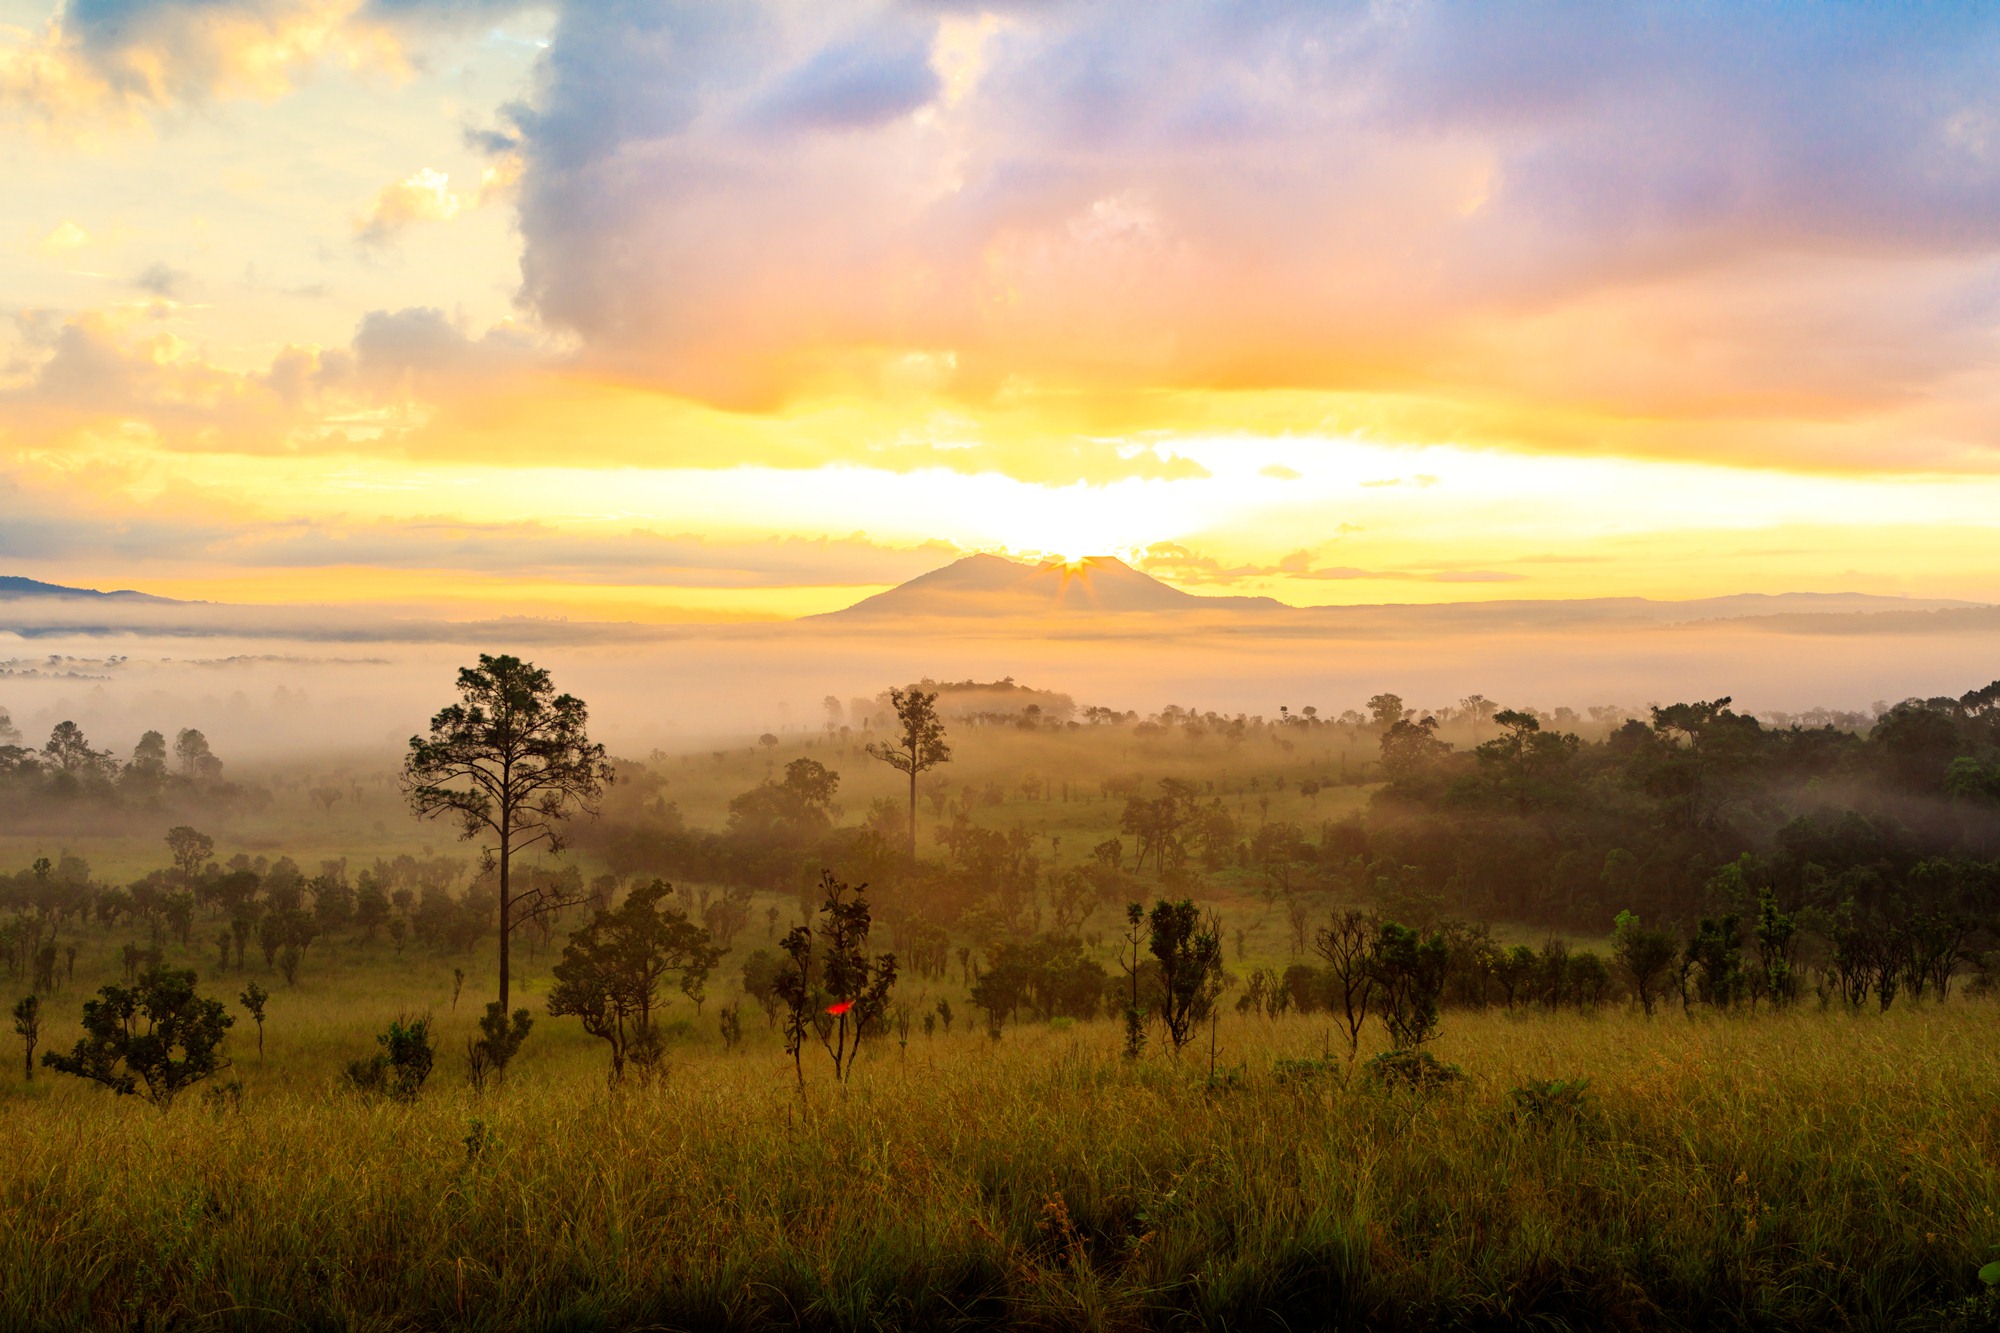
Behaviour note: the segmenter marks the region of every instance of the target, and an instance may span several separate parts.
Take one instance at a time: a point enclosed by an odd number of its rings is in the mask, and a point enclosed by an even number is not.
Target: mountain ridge
[[[1411,615],[1434,621],[1511,620],[1540,624],[1582,620],[1628,620],[1673,623],[1707,620],[1748,620],[1784,617],[1983,610],[1990,603],[1845,592],[1736,593],[1713,597],[1673,600],[1626,596],[1561,599],[1501,599],[1436,603],[1392,602],[1297,606],[1266,596],[1203,595],[1176,588],[1111,556],[1031,564],[981,552],[967,556],[843,608],[800,618],[808,622],[878,619],[896,616],[957,618],[1001,615],[1159,613],[1210,611],[1268,613],[1293,621]]]
[[[127,589],[108,591],[54,584],[19,576],[0,576],[0,599],[58,598],[170,605],[185,605],[179,600]]]
[[[839,610],[803,618],[808,620],[859,619],[899,615],[961,615],[1152,612],[1217,609],[1280,611],[1292,609],[1270,597],[1204,596],[1177,589],[1109,555],[1070,562],[1051,560],[1032,565],[991,554],[972,554]]]

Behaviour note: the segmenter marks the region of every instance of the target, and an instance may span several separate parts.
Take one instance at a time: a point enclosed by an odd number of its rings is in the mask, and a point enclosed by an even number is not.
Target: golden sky
[[[1841,590],[2000,600],[2000,21],[1986,8],[1233,4],[676,4],[650,0],[0,0],[0,572],[222,600],[346,602],[653,619],[750,619],[829,609],[975,549],[1029,556],[1116,553],[1192,591],[1270,594],[1295,604]]]

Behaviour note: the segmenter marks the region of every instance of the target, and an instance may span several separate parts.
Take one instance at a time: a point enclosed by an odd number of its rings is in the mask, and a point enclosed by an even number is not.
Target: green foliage
[[[649,1072],[661,1053],[661,1035],[654,1030],[654,1011],[665,1003],[660,990],[666,977],[675,975],[684,994],[696,990],[720,957],[705,929],[692,923],[684,912],[665,903],[671,887],[659,880],[632,891],[618,908],[597,911],[590,922],[573,933],[553,971],[555,980],[547,1002],[551,1016],[576,1015],[590,1034],[606,1041],[611,1051],[610,1081],[621,1081],[629,1057]]]
[[[580,698],[556,694],[549,672],[512,656],[480,655],[477,667],[462,668],[456,681],[461,700],[437,712],[426,736],[412,736],[401,776],[403,792],[418,818],[446,817],[455,820],[466,840],[490,833],[499,877],[499,1001],[506,1008],[510,984],[510,938],[519,906],[524,919],[566,902],[539,886],[516,898],[511,875],[512,855],[538,843],[555,852],[563,846],[564,822],[572,813],[591,812],[613,774],[605,749],[587,736],[588,709]]]
[[[1395,1052],[1413,1051],[1436,1036],[1440,1020],[1440,1004],[1450,962],[1450,949],[1441,933],[1425,935],[1390,921],[1379,925],[1368,967],[1380,994],[1379,1011]]]
[[[1084,1019],[1095,1017],[1108,980],[1103,965],[1085,956],[1082,942],[1072,937],[1042,935],[1019,941],[1005,941],[990,951],[987,965],[970,990],[973,1004],[993,1015],[1013,1016],[1024,1005],[1035,1019],[1046,1021],[1057,1018]]]
[[[901,734],[893,741],[868,743],[866,753],[908,776],[909,788],[909,857],[914,860],[917,854],[917,787],[921,773],[951,760],[951,748],[945,740],[945,727],[936,710],[937,694],[912,686],[908,690],[894,689],[889,692]]]
[[[371,1058],[349,1062],[345,1074],[351,1086],[367,1095],[384,1096],[404,1104],[415,1103],[433,1068],[434,1056],[428,1016],[414,1017],[403,1015],[393,1020],[385,1032],[377,1036],[378,1051]]]
[[[1785,1004],[1795,998],[1797,988],[1792,965],[1792,943],[1798,928],[1796,919],[1778,910],[1775,890],[1767,884],[1760,889],[1758,919],[1755,934],[1760,963],[1758,988],[1776,1004]]]
[[[1651,1016],[1662,987],[1672,971],[1679,950],[1673,936],[1663,931],[1644,928],[1635,914],[1627,910],[1619,913],[1614,926],[1614,954],[1645,1014]]]
[[[270,995],[254,980],[248,983],[239,997],[239,1002],[251,1016],[257,1027],[259,1057],[263,1055],[263,1028],[266,1016],[265,1007]]]
[[[1457,1065],[1441,1062],[1427,1051],[1405,1048],[1383,1052],[1365,1063],[1364,1070],[1369,1081],[1388,1088],[1402,1088],[1420,1092],[1436,1092],[1466,1081],[1466,1076]]]
[[[24,1042],[24,1081],[32,1082],[34,1075],[34,1052],[40,1036],[41,1006],[39,997],[31,993],[17,1002],[13,1009],[14,1029]]]
[[[867,951],[872,919],[868,903],[859,892],[824,871],[821,877],[822,902],[814,925],[794,927],[780,945],[790,962],[778,981],[778,995],[787,1008],[784,1029],[787,1054],[793,1058],[797,1080],[803,1089],[802,1047],[808,1032],[817,1037],[833,1063],[836,1083],[848,1079],[866,1036],[881,1029],[898,972],[894,953],[870,956]]]
[[[515,1010],[511,1018],[497,1000],[488,1004],[479,1022],[479,1035],[467,1039],[467,1077],[475,1091],[482,1090],[488,1077],[503,1082],[507,1066],[519,1051],[534,1024],[532,1014],[525,1008]]]
[[[1509,1093],[1516,1117],[1525,1122],[1543,1125],[1576,1126],[1591,1120],[1596,1116],[1595,1100],[1589,1092],[1590,1082],[1588,1078],[1570,1079],[1536,1079],[1515,1087]]]
[[[1729,1007],[1744,995],[1745,983],[1741,960],[1741,937],[1739,919],[1734,914],[1718,918],[1701,918],[1696,935],[1687,942],[1682,957],[1684,973],[1691,974],[1696,984],[1695,995],[1701,1002],[1718,1007]]]
[[[44,1066],[98,1083],[123,1096],[142,1092],[158,1109],[167,1110],[178,1093],[229,1066],[220,1049],[233,1020],[221,1002],[197,995],[195,972],[154,966],[130,986],[107,985],[83,1007],[82,1023],[85,1034],[67,1056],[51,1050],[43,1055]]]
[[[1344,1074],[1344,1065],[1332,1056],[1297,1058],[1279,1058],[1273,1061],[1273,1078],[1280,1086],[1312,1085],[1341,1080]]]
[[[1223,983],[1223,958],[1220,923],[1212,912],[1205,917],[1191,900],[1159,900],[1148,915],[1149,950],[1158,967],[1159,1014],[1174,1053],[1178,1055],[1200,1023],[1208,1020]]]

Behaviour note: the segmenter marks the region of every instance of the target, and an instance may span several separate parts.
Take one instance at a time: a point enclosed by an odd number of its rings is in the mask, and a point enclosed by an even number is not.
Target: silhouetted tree
[[[845,1082],[866,1036],[883,1023],[898,966],[893,952],[870,957],[866,950],[872,923],[869,905],[859,892],[824,871],[821,877],[822,901],[815,925],[794,927],[780,944],[790,962],[778,978],[778,994],[787,1007],[785,1027],[786,1051],[794,1058],[796,1074],[803,1089],[801,1050],[808,1031],[816,1035],[833,1061],[836,1081]]]
[[[935,710],[937,694],[912,686],[908,690],[892,689],[891,699],[900,727],[900,736],[894,742],[870,742],[865,752],[909,776],[909,857],[914,860],[917,853],[917,800],[919,775],[951,759],[951,751],[944,738],[944,727]]]
[[[1614,956],[1625,971],[1645,1014],[1652,1017],[1655,1002],[1663,984],[1673,968],[1678,947],[1673,937],[1667,932],[1643,928],[1636,915],[1622,910],[1616,919],[1614,929]]]
[[[588,924],[574,932],[554,970],[555,983],[547,1000],[550,1015],[577,1015],[589,1033],[607,1041],[611,1049],[610,1081],[621,1081],[628,1057],[649,1068],[659,1051],[659,1038],[652,1023],[653,1010],[661,1004],[660,987],[668,973],[679,973],[682,990],[687,991],[690,979],[704,978],[719,958],[706,930],[692,923],[683,911],[664,905],[670,886],[657,880],[633,891],[618,908],[597,912]]]
[[[1148,915],[1149,949],[1158,965],[1161,1002],[1160,1015],[1175,1054],[1192,1038],[1196,1025],[1206,1020],[1221,988],[1223,964],[1220,924],[1212,914],[1204,918],[1193,902],[1184,899],[1177,902],[1159,901]]]
[[[490,833],[496,842],[487,849],[499,877],[499,1001],[504,1012],[509,1001],[511,933],[520,922],[572,905],[581,895],[565,896],[555,883],[539,883],[516,898],[512,885],[511,860],[516,851],[538,844],[560,851],[564,821],[577,812],[590,813],[612,773],[604,748],[588,739],[586,704],[572,695],[556,695],[548,672],[514,657],[481,654],[477,667],[462,668],[457,679],[461,700],[434,715],[428,736],[412,737],[402,776],[403,791],[418,817],[452,816],[460,822],[466,840]]]
[[[155,967],[142,974],[133,986],[106,985],[98,998],[84,1003],[82,1036],[68,1056],[51,1050],[42,1057],[45,1066],[102,1084],[121,1096],[140,1092],[164,1112],[179,1092],[229,1066],[219,1049],[233,1021],[220,1002],[197,995],[193,971]]]

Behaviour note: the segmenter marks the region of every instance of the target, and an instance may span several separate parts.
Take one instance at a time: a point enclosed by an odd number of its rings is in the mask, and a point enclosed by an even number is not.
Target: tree
[[[1162,1019],[1175,1054],[1192,1038],[1196,1025],[1207,1019],[1221,989],[1223,962],[1220,924],[1211,913],[1205,920],[1193,902],[1185,899],[1176,902],[1158,901],[1149,915],[1149,949],[1158,964]]]
[[[270,996],[254,979],[246,987],[239,997],[239,1002],[252,1017],[257,1026],[258,1036],[258,1053],[261,1061],[263,1053],[262,1031],[265,1020],[265,1006]]]
[[[379,1050],[369,1059],[349,1062],[346,1072],[348,1080],[357,1089],[370,1095],[386,1095],[393,1100],[407,1104],[415,1102],[434,1065],[435,1054],[431,1040],[429,1017],[401,1015],[392,1021],[387,1031],[377,1036]]]
[[[665,903],[670,887],[660,880],[632,891],[620,907],[597,911],[590,922],[573,933],[553,971],[555,980],[547,1004],[551,1016],[579,1016],[587,1032],[608,1042],[611,1055],[610,1082],[621,1082],[628,1056],[648,1069],[658,1054],[660,1040],[652,1025],[653,1011],[662,1004],[661,985],[668,974],[678,972],[682,991],[706,976],[721,955],[711,946],[708,932]]]
[[[780,837],[789,839],[814,836],[826,831],[841,811],[834,801],[841,775],[813,759],[801,757],[788,762],[782,780],[766,782],[732,799],[729,806],[730,831],[764,840]]]
[[[1370,915],[1355,908],[1334,913],[1328,924],[1316,930],[1312,948],[1328,965],[1331,976],[1331,1009],[1350,1045],[1350,1066],[1358,1053],[1359,1034],[1368,1017],[1376,980],[1369,963],[1377,924]]]
[[[1435,1036],[1439,1021],[1439,1005],[1450,962],[1450,949],[1442,933],[1423,935],[1391,921],[1379,926],[1370,966],[1381,995],[1380,1013],[1395,1051],[1415,1050]]]
[[[1128,982],[1128,1001],[1123,1014],[1125,1030],[1124,1058],[1135,1061],[1142,1054],[1145,1040],[1144,1011],[1140,1003],[1141,950],[1143,941],[1142,930],[1145,920],[1145,910],[1142,903],[1132,901],[1126,908],[1127,929],[1122,937],[1119,952],[1119,962]]]
[[[1696,936],[1687,941],[1683,954],[1683,969],[1699,973],[1699,998],[1712,1006],[1727,1007],[1734,1004],[1743,992],[1745,979],[1742,972],[1740,953],[1741,941],[1739,916],[1728,914],[1717,919],[1703,918],[1699,920]]]
[[[1652,1016],[1656,999],[1675,961],[1679,946],[1666,931],[1643,929],[1637,916],[1628,911],[1620,911],[1613,926],[1614,956],[1626,972],[1644,1012],[1648,1017]]]
[[[164,736],[156,730],[147,730],[134,748],[133,757],[125,772],[126,781],[144,791],[156,790],[167,778],[166,754],[168,749]]]
[[[1773,888],[1767,884],[1760,889],[1758,919],[1754,934],[1758,949],[1759,965],[1758,986],[1777,1005],[1783,1005],[1795,998],[1797,985],[1792,963],[1793,939],[1798,929],[1795,918],[1779,910]]]
[[[944,727],[935,710],[937,695],[913,686],[907,690],[891,689],[891,699],[901,730],[900,738],[893,742],[870,743],[865,747],[868,754],[907,775],[909,780],[909,856],[914,862],[917,852],[917,787],[920,774],[950,760],[951,751],[944,738]]]
[[[897,974],[897,962],[893,952],[871,957],[866,953],[872,921],[867,899],[829,873],[821,872],[823,899],[816,924],[794,927],[780,944],[790,963],[778,979],[778,995],[788,1008],[785,1024],[786,1053],[793,1057],[801,1091],[804,1085],[801,1051],[808,1030],[817,1036],[833,1062],[836,1082],[846,1082],[866,1036],[882,1023]]]
[[[413,810],[421,819],[447,815],[458,820],[465,840],[491,834],[495,843],[484,850],[497,869],[499,881],[499,1001],[504,1012],[510,995],[510,938],[517,925],[578,902],[552,883],[541,883],[515,897],[510,864],[515,853],[540,843],[552,852],[562,850],[564,822],[575,813],[595,814],[598,797],[613,775],[603,746],[588,739],[586,705],[571,694],[556,695],[548,672],[514,657],[481,654],[478,666],[460,669],[457,685],[462,699],[434,715],[428,736],[411,737],[400,783]]]
[[[16,1003],[13,1013],[15,1031],[24,1040],[24,1080],[32,1082],[34,1075],[34,1051],[39,1039],[40,1017],[40,998],[31,992]]]
[[[1383,770],[1392,780],[1412,776],[1434,763],[1450,752],[1451,746],[1435,737],[1437,725],[1435,718],[1427,716],[1418,721],[1400,720],[1391,723],[1381,735],[1379,745]]]
[[[480,1036],[467,1039],[467,1075],[475,1091],[483,1090],[488,1075],[503,1082],[506,1067],[522,1046],[533,1025],[532,1014],[526,1008],[516,1010],[510,1018],[498,1002],[489,1002],[479,1024]]]
[[[234,1021],[219,1001],[198,996],[194,971],[155,967],[142,974],[133,986],[105,985],[96,999],[85,1002],[83,1016],[84,1033],[69,1055],[47,1051],[41,1061],[48,1067],[99,1083],[121,1096],[143,1092],[158,1109],[167,1110],[179,1092],[229,1066],[219,1049]]]
[[[198,875],[213,853],[214,845],[212,838],[184,824],[170,829],[164,837],[184,888],[192,892]]]
[[[1406,718],[1406,710],[1402,697],[1387,692],[1371,697],[1367,702],[1371,722],[1377,729],[1385,730]]]
[[[59,773],[79,779],[101,773],[110,761],[110,754],[92,749],[82,729],[75,721],[65,720],[56,725],[42,751],[46,759]]]
[[[203,733],[196,729],[182,729],[177,735],[174,747],[175,756],[183,777],[192,782],[209,782],[219,778],[223,769],[222,761],[214,756]]]

